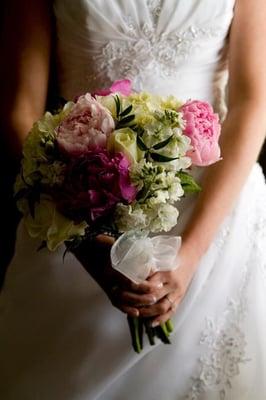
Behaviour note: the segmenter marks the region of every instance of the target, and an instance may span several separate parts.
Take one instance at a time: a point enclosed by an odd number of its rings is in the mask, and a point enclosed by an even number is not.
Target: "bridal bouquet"
[[[21,170],[15,185],[16,198],[18,207],[23,214],[25,225],[30,236],[40,239],[40,248],[45,246],[52,252],[64,243],[69,251],[83,241],[105,232],[119,238],[111,249],[112,266],[136,282],[146,279],[153,270],[176,267],[179,239],[164,236],[148,237],[149,233],[169,232],[176,224],[178,216],[177,202],[186,193],[200,191],[199,187],[189,172],[190,165],[206,166],[220,159],[218,140],[221,131],[218,118],[208,103],[194,100],[183,103],[171,95],[166,98],[143,92],[132,93],[130,80],[116,81],[109,89],[78,97],[75,102],[67,102],[64,107],[55,114],[47,113],[35,123],[25,142]],[[159,328],[150,328],[148,322],[132,317],[129,321],[134,349],[139,352],[142,346],[142,330],[144,325],[151,344],[156,336],[166,343],[172,327],[170,321]]]

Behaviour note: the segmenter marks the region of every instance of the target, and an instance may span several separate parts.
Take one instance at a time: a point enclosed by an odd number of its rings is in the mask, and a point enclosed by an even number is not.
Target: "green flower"
[[[55,250],[65,241],[72,240],[75,236],[84,236],[87,223],[83,222],[79,224],[74,224],[73,220],[70,220],[57,211],[55,204],[48,196],[41,195],[40,202],[35,204],[34,218],[30,213],[26,206],[25,201],[21,202],[20,209],[24,211],[24,220],[26,228],[30,236],[34,238],[37,238],[41,241],[46,242],[47,248],[51,251]]]
[[[161,99],[160,106],[163,110],[175,110],[175,111],[179,109],[179,108],[184,104],[175,97],[171,95],[169,96]]]
[[[56,129],[59,124],[66,116],[72,108],[74,103],[68,102],[60,112],[54,115],[48,112],[46,112],[42,118],[34,124],[26,139],[23,148],[22,173],[23,178],[28,185],[32,185],[37,181],[52,185],[61,180],[61,178],[64,167],[62,162],[53,163],[55,158],[54,154],[56,150],[55,144],[56,134]]]

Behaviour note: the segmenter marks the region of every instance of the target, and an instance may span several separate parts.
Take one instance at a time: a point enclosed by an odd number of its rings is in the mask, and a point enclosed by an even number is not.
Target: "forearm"
[[[189,222],[183,234],[184,245],[190,247],[195,251],[200,258],[208,248],[216,232],[223,221],[230,211],[242,188],[253,165],[256,161],[264,140],[266,128],[265,107],[263,102],[259,102],[255,100],[247,100],[231,109],[223,125],[221,140],[221,151],[223,159],[216,164],[207,168],[202,183],[202,191],[198,198],[197,204]]]

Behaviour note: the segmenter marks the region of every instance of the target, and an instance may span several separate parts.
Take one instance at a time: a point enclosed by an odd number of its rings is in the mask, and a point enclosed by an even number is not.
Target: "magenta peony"
[[[126,79],[122,80],[118,80],[113,83],[110,88],[95,91],[92,95],[107,96],[113,93],[119,93],[125,96],[129,96],[131,92],[131,88],[132,84],[130,80]]]
[[[98,148],[105,148],[106,146],[107,138],[115,128],[115,124],[110,112],[95,100],[88,92],[87,94],[80,96],[70,112],[67,116],[60,124],[57,129],[57,140],[60,150],[71,157],[78,157],[82,155],[86,155],[89,151]]]
[[[122,153],[118,153],[113,156],[100,149],[96,152],[92,151],[88,153],[86,157],[74,160],[70,163],[62,190],[57,196],[59,209],[66,215],[75,219],[86,220],[88,223],[93,222],[100,217],[106,216],[112,213],[116,204],[120,202],[128,204],[132,202],[136,196],[136,188],[131,184],[129,174],[129,162]]]
[[[213,109],[209,103],[195,100],[196,101],[190,101],[186,103],[178,110],[183,112],[183,118],[186,124],[184,134],[190,138],[193,149],[186,154],[191,158],[193,164],[199,166],[207,166],[214,163],[220,159],[220,148],[218,142],[221,130],[221,128],[218,115],[214,113]]]

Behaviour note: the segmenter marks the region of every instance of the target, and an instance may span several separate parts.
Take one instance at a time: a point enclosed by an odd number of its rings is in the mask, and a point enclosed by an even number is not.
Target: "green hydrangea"
[[[15,188],[16,193],[20,190],[27,187],[27,185],[33,186],[36,181],[51,186],[62,181],[63,173],[65,167],[63,162],[59,161],[54,161],[55,157],[54,156],[56,149],[55,143],[56,135],[56,128],[72,109],[74,103],[68,102],[61,111],[54,115],[47,111],[42,118],[34,124],[26,139],[23,148],[23,154],[21,176],[17,181]]]
[[[83,236],[87,227],[87,223],[83,222],[76,224],[57,211],[55,203],[49,196],[41,195],[40,202],[36,203],[34,209],[34,219],[31,214],[24,199],[20,202],[20,208],[24,215],[24,222],[27,230],[30,236],[46,243],[47,247],[50,251],[56,250],[63,242],[72,240],[77,236]]]

